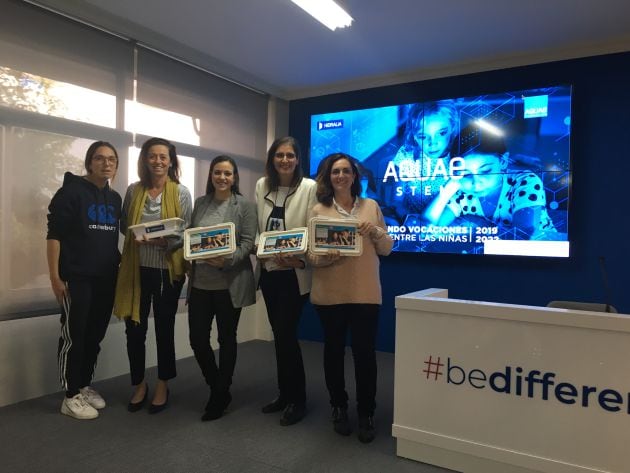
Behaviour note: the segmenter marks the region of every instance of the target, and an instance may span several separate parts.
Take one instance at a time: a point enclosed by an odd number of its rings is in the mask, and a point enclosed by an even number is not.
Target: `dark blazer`
[[[232,303],[235,308],[244,307],[255,303],[255,288],[253,270],[250,257],[254,244],[257,228],[257,214],[255,204],[246,200],[243,196],[232,194],[225,217],[225,222],[231,222],[235,224],[236,244],[236,252],[226,257],[225,264],[221,270],[226,274]],[[204,222],[206,212],[212,200],[213,195],[206,195],[198,198],[195,202],[191,220],[191,228],[207,226],[209,224]],[[193,285],[196,265],[193,261],[189,284],[189,289]]]

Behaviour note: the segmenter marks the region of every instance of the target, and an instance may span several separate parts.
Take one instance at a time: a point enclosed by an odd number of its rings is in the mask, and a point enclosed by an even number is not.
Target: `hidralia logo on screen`
[[[326,121],[318,121],[317,124],[317,129],[318,131],[322,130],[331,129],[343,128],[344,124],[344,120],[330,120]]]
[[[528,370],[519,366],[515,367],[509,366],[497,371],[487,372],[478,368],[467,369],[447,356],[445,365],[442,357],[430,355],[423,360],[425,366],[422,370],[422,375],[426,380],[436,382],[445,380],[448,385],[459,387],[468,385],[476,389],[489,389],[495,393],[523,397],[540,399],[544,401],[554,400],[563,404],[580,406],[584,408],[597,407],[610,412],[623,412],[630,415],[630,392],[625,394],[613,389],[594,386],[585,384],[579,385],[560,379],[556,373],[534,369]]]

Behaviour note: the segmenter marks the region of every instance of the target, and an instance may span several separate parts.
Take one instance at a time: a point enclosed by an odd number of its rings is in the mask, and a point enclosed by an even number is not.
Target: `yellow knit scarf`
[[[138,245],[134,243],[134,233],[128,230],[125,238],[122,256],[118,274],[113,312],[119,318],[130,319],[136,323],[140,323],[140,287],[139,252]],[[180,217],[181,213],[178,184],[168,179],[162,194],[161,219]],[[139,224],[141,219],[143,210],[148,194],[148,189],[139,183],[134,189],[128,213],[128,226]],[[166,261],[169,273],[170,282],[182,279],[185,274],[183,254],[184,249],[180,248],[166,254]]]

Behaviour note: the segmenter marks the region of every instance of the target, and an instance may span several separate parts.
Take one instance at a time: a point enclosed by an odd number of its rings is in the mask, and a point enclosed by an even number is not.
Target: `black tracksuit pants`
[[[61,315],[61,333],[58,346],[58,360],[60,380],[62,388],[66,390],[66,396],[71,397],[79,393],[79,389],[90,384],[93,376],[100,348],[100,344],[104,337],[111,317],[115,291],[116,277],[114,275],[104,278],[85,278],[67,281],[68,297],[65,298]]]

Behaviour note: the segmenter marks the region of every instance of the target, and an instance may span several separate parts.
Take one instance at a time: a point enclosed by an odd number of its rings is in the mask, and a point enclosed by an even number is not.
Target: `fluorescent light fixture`
[[[300,7],[316,19],[333,31],[337,28],[341,28],[350,26],[353,20],[353,19],[348,13],[332,0],[290,0]]]
[[[503,131],[499,128],[489,123],[482,119],[478,119],[475,123],[481,128],[497,136],[502,136],[504,135]]]

